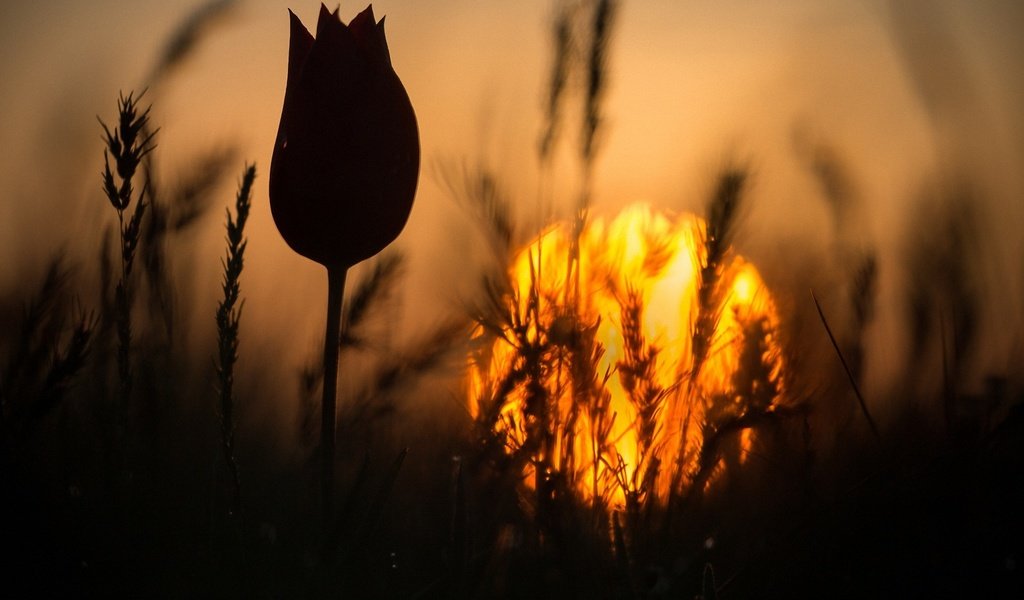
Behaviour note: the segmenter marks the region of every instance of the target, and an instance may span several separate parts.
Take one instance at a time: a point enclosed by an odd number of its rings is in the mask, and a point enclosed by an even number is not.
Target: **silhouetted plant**
[[[573,67],[576,40],[574,30],[575,14],[578,8],[576,3],[565,0],[558,3],[558,5],[552,31],[553,43],[552,53],[553,57],[544,106],[545,112],[545,121],[538,148],[539,157],[542,165],[546,165],[559,134],[563,100]]]
[[[207,0],[198,6],[182,20],[166,41],[159,56],[148,77],[147,82],[150,87],[163,82],[171,72],[182,65],[190,54],[194,52],[198,43],[212,26],[231,12],[237,4],[238,0]]]
[[[133,180],[143,160],[155,148],[153,141],[156,131],[148,132],[149,108],[140,112],[139,99],[131,92],[127,97],[120,95],[118,102],[118,124],[112,131],[100,120],[105,133],[104,170],[102,174],[103,189],[109,201],[117,213],[120,244],[121,272],[115,291],[115,314],[118,343],[117,357],[122,424],[124,428],[132,389],[131,349],[132,333],[131,313],[134,295],[134,286],[131,279],[136,250],[139,244],[142,220],[147,208],[147,191],[145,183],[137,195]],[[116,167],[113,173],[110,167],[111,156]],[[134,208],[129,211],[134,199]]]
[[[874,420],[859,387],[857,378],[846,359],[832,330],[821,306],[817,299],[812,293],[812,298],[823,326],[841,364],[846,374],[851,387],[857,399],[862,412],[869,426],[872,433],[877,441],[881,442],[881,435],[879,429]]]
[[[97,323],[95,314],[81,309],[76,300],[69,301],[68,281],[71,274],[62,257],[57,255],[51,262],[37,292],[30,298],[21,316],[19,330],[12,347],[6,349],[7,360],[0,374],[0,452],[7,450],[6,443],[19,443],[45,417],[61,404],[75,378],[83,368],[91,349],[93,336]]]
[[[644,302],[641,294],[634,290],[627,290],[625,298],[620,300],[622,318],[621,322],[624,356],[616,365],[620,380],[630,402],[635,406],[637,438],[636,463],[631,480],[620,482],[627,501],[627,510],[638,511],[650,497],[660,466],[654,445],[661,437],[660,417],[674,388],[664,388],[658,384],[655,374],[658,360],[658,348],[648,343],[642,329]]]
[[[328,271],[327,329],[325,334],[321,434],[323,512],[326,518],[332,513],[334,469],[338,361],[342,301],[348,268],[380,252],[399,235],[409,217],[418,179],[420,151],[416,117],[404,87],[393,70],[381,19],[378,23],[369,7],[347,24],[321,4],[316,40],[292,12],[288,75],[281,120],[270,171],[270,201],[274,220],[285,241],[298,253],[325,266]]]
[[[586,59],[585,100],[581,145],[581,154],[588,176],[595,159],[601,126],[603,122],[602,105],[608,84],[607,65],[613,27],[619,4],[614,0],[594,0],[591,15],[590,41]]]
[[[710,351],[718,321],[723,300],[719,282],[726,263],[726,254],[731,246],[738,214],[741,208],[747,175],[742,169],[729,169],[719,177],[715,191],[707,207],[706,229],[702,241],[703,247],[699,257],[696,315],[692,335],[693,361],[690,378],[694,379],[699,374]]]
[[[233,487],[232,500],[232,509],[235,514],[241,514],[241,484],[239,470],[235,454],[235,427],[234,366],[238,357],[239,323],[244,302],[239,301],[241,275],[244,263],[244,254],[247,244],[244,234],[244,228],[250,212],[252,188],[256,173],[254,164],[246,168],[241,180],[235,204],[235,216],[227,209],[226,233],[227,245],[226,256],[222,261],[224,271],[222,287],[224,296],[217,309],[216,318],[218,333],[218,354],[217,371],[219,387],[219,410],[222,444],[225,460],[230,472]]]
[[[159,316],[167,343],[173,343],[178,323],[178,299],[183,293],[181,284],[172,280],[170,251],[182,241],[182,236],[192,232],[212,208],[221,183],[237,160],[237,148],[229,145],[210,150],[198,155],[183,168],[181,173],[167,178],[175,184],[158,187],[156,180],[154,154],[150,154],[143,162],[149,200],[139,251],[144,270],[147,307],[155,322]]]

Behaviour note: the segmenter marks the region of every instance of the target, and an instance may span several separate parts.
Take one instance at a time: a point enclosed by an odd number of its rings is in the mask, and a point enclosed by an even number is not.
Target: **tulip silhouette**
[[[410,212],[418,178],[420,152],[416,119],[408,95],[392,67],[384,31],[384,20],[375,21],[371,5],[345,26],[337,14],[321,6],[315,39],[292,12],[287,82],[280,124],[271,164],[269,189],[272,216],[284,240],[298,253],[324,265],[328,271],[328,309],[325,342],[321,442],[323,457],[323,496],[325,512],[331,507],[333,491],[335,420],[341,306],[347,268],[380,252],[402,232]]]

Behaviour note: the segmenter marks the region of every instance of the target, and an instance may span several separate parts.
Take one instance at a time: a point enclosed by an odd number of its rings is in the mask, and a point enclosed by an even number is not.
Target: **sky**
[[[827,255],[838,241],[879,248],[884,268],[881,294],[895,297],[906,274],[899,271],[899,251],[909,231],[925,227],[912,200],[923,184],[957,165],[985,188],[985,237],[993,242],[984,266],[986,281],[1000,282],[990,302],[1005,314],[1020,314],[1024,249],[1017,238],[1024,220],[1021,201],[1024,143],[1023,11],[1014,1],[726,0],[625,0],[614,32],[605,128],[593,186],[597,211],[643,200],[668,210],[699,210],[717,167],[739,159],[753,168],[752,204],[742,243],[772,282],[805,263],[827,271]],[[21,0],[0,6],[0,190],[0,290],[24,285],[56,247],[87,264],[97,235],[114,217],[100,195],[101,139],[96,117],[114,119],[117,92],[142,89],[165,41],[200,0],[53,0],[43,3]],[[416,204],[398,244],[411,260],[403,302],[408,322],[426,322],[457,306],[475,282],[459,280],[466,254],[475,252],[471,223],[438,174],[465,165],[483,165],[497,172],[527,219],[537,185],[536,150],[550,51],[549,32],[554,3],[548,0],[393,0],[374,3],[375,14],[385,15],[392,61],[417,110],[424,162]],[[237,144],[239,176],[244,162],[256,162],[258,175],[243,286],[247,318],[258,324],[266,346],[290,337],[294,354],[307,355],[322,323],[325,278],[320,267],[290,252],[273,227],[267,200],[267,174],[283,96],[288,42],[288,7],[315,31],[317,2],[241,0],[205,34],[185,63],[148,94],[159,130],[159,165],[168,173],[179,172],[197,152]],[[825,143],[844,159],[861,201],[846,230],[835,232],[821,193],[801,157],[801,140]],[[223,228],[220,206],[192,237],[178,268],[192,281],[195,304],[211,314],[219,291]],[[874,368],[884,373],[892,346],[880,332]],[[1004,356],[1017,341],[1004,335],[993,347],[992,356]],[[573,173],[569,140],[563,145],[559,173]],[[339,10],[345,22],[364,7],[345,0]],[[233,180],[223,190],[223,207],[233,202]],[[881,318],[896,319],[895,304]]]

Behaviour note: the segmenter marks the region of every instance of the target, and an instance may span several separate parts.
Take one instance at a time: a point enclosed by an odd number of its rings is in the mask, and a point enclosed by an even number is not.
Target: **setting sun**
[[[610,221],[599,217],[585,224],[578,238],[578,257],[571,223],[552,226],[517,254],[510,272],[509,319],[501,335],[494,336],[484,325],[477,329],[478,339],[496,338],[489,348],[474,354],[470,374],[470,410],[475,419],[493,419],[493,430],[505,438],[509,454],[530,453],[523,470],[525,485],[533,487],[539,466],[564,479],[587,503],[622,509],[629,496],[666,500],[672,486],[688,486],[699,471],[705,435],[711,436],[725,421],[755,410],[769,410],[781,395],[782,354],[775,337],[779,319],[769,293],[754,267],[730,250],[716,266],[714,281],[701,281],[708,257],[704,244],[708,234],[704,221],[692,215],[670,216],[644,205],[631,205]],[[703,357],[693,351],[700,311],[709,311],[714,326]],[[750,373],[750,360],[762,364],[758,392],[741,382],[741,373]],[[705,293],[714,302],[700,307],[701,285],[715,288]],[[531,365],[536,353],[544,364],[537,368]],[[753,438],[745,436],[742,445],[747,449]]]

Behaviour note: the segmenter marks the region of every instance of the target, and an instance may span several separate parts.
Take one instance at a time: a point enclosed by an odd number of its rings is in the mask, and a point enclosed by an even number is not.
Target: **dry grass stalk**
[[[104,169],[102,175],[103,190],[118,216],[120,240],[121,274],[115,290],[115,316],[118,341],[117,357],[122,419],[126,418],[132,387],[132,372],[130,359],[132,335],[131,314],[134,291],[131,278],[136,250],[139,244],[142,220],[147,208],[147,189],[145,185],[136,196],[133,179],[143,160],[154,148],[153,141],[156,131],[148,131],[150,108],[140,112],[139,99],[131,93],[127,96],[118,96],[118,125],[112,130],[100,119],[105,134]],[[114,160],[116,177],[110,167],[111,156]],[[128,213],[134,198],[134,209]]]
[[[174,339],[178,321],[176,297],[183,292],[173,284],[169,267],[169,250],[176,243],[175,237],[188,233],[211,211],[219,191],[219,186],[236,163],[237,151],[232,145],[207,151],[200,155],[186,167],[171,190],[166,190],[157,186],[153,154],[147,156],[143,163],[143,172],[147,182],[148,202],[147,216],[139,250],[145,282],[147,308],[154,317],[159,316],[162,321],[164,334],[169,342]]]
[[[83,311],[79,306],[72,309],[74,313],[73,324],[68,340],[62,350],[55,341],[52,353],[51,366],[44,380],[38,399],[31,408],[30,417],[37,422],[55,408],[65,396],[74,378],[83,368],[91,349],[93,334],[97,325],[97,317],[95,313]]]
[[[536,517],[542,521],[545,508],[558,499],[567,500],[579,480],[589,473],[592,506],[596,516],[594,526],[600,526],[615,487],[620,485],[610,464],[622,464],[616,456],[609,436],[617,415],[610,410],[611,395],[606,385],[612,373],[600,374],[599,363],[606,349],[595,338],[597,323],[586,317],[579,302],[565,304],[560,294],[556,297],[542,296],[535,268],[530,275],[532,283],[527,290],[515,291],[511,281],[504,288],[514,290],[489,300],[492,306],[505,308],[500,312],[478,315],[478,341],[500,339],[516,350],[503,374],[486,383],[477,401],[480,408],[476,421],[484,447],[496,449],[490,458],[502,470],[518,473],[527,462],[533,466]],[[504,409],[513,397],[522,399],[522,422]],[[578,440],[586,440],[590,459],[576,455]],[[485,362],[489,359],[483,353],[475,359]]]
[[[850,291],[850,303],[853,309],[853,330],[845,353],[848,359],[852,373],[858,382],[863,382],[865,347],[865,332],[874,317],[878,280],[878,261],[874,253],[867,253],[861,260],[854,271]]]
[[[65,291],[69,274],[63,263],[63,259],[59,256],[51,261],[37,293],[33,295],[24,308],[20,323],[20,331],[10,352],[9,361],[3,373],[0,389],[6,410],[14,399],[23,396],[27,383],[39,377],[45,361],[47,350],[41,341],[53,337],[57,332],[56,322],[60,300]],[[0,411],[0,418],[7,415],[7,410]]]
[[[361,327],[370,315],[370,309],[385,301],[393,295],[397,280],[403,275],[405,259],[401,253],[393,251],[382,255],[373,262],[371,271],[359,283],[345,304],[342,312],[340,343],[342,349],[358,349],[366,347],[370,342],[367,335],[359,331]]]
[[[545,120],[538,151],[542,165],[547,165],[559,133],[563,100],[572,69],[575,42],[573,30],[577,5],[573,2],[563,0],[558,6],[553,28],[553,59],[544,106],[545,112]]]
[[[820,318],[831,343],[833,346],[846,374],[857,399],[860,407],[876,440],[880,443],[881,439],[880,433],[870,412],[857,384],[857,380],[853,372],[848,364],[832,331],[821,307],[816,297],[812,291],[812,298]]]
[[[731,245],[737,219],[741,206],[747,175],[743,170],[731,169],[721,175],[713,197],[707,208],[706,228],[702,250],[699,254],[699,264],[696,314],[692,336],[693,360],[690,377],[696,379],[711,348],[722,302],[719,282],[726,264],[726,255]]]
[[[375,365],[365,379],[364,385],[353,394],[339,412],[339,429],[355,431],[368,429],[373,422],[391,414],[395,411],[395,398],[401,392],[407,390],[422,378],[442,369],[453,351],[461,349],[460,340],[465,339],[467,326],[459,320],[452,320],[438,325],[419,338],[411,341],[401,348],[384,349],[386,356]]]
[[[237,5],[237,0],[209,0],[198,6],[183,20],[179,24],[167,41],[147,80],[150,86],[157,85],[179,66],[192,54],[199,42],[210,28],[223,19]]]
[[[244,254],[247,244],[244,234],[244,228],[250,212],[252,188],[256,173],[254,164],[244,170],[235,203],[235,217],[232,216],[230,209],[226,209],[226,233],[227,245],[226,256],[222,261],[224,273],[222,287],[224,296],[217,309],[216,318],[218,333],[218,361],[217,365],[220,426],[224,456],[231,475],[232,489],[232,513],[241,515],[241,483],[235,452],[235,425],[234,366],[238,357],[239,333],[239,322],[244,302],[239,302],[240,278],[244,263]]]
[[[705,227],[701,245],[697,253],[697,280],[695,313],[692,317],[691,350],[692,361],[689,368],[687,385],[678,387],[678,398],[684,403],[685,409],[676,463],[672,469],[671,491],[668,503],[671,508],[675,503],[675,495],[682,490],[685,475],[683,467],[692,456],[687,447],[694,402],[714,403],[714,399],[704,398],[695,384],[707,358],[712,351],[724,301],[724,293],[720,285],[721,278],[728,264],[728,253],[731,247],[743,201],[747,178],[746,170],[733,168],[724,171],[719,177],[712,197],[706,208]],[[704,423],[699,425],[706,431],[715,424]]]
[[[596,155],[600,129],[603,122],[602,105],[607,86],[607,65],[612,31],[619,4],[614,0],[596,0],[593,6],[589,45],[586,63],[585,101],[582,129],[581,154],[585,167],[589,173]]]
[[[697,463],[698,467],[691,477],[689,493],[691,498],[703,492],[705,485],[723,461],[729,470],[737,468],[740,462],[740,444],[739,435],[743,430],[755,429],[786,417],[803,414],[804,406],[797,404],[783,406],[777,403],[782,393],[781,375],[769,358],[769,337],[774,335],[764,318],[756,318],[745,324],[742,333],[742,348],[738,366],[731,378],[731,387],[728,393],[712,397],[701,425],[703,432]]]
[[[48,415],[61,403],[77,374],[82,370],[91,349],[93,336],[97,323],[96,314],[83,311],[74,299],[68,302],[70,271],[65,266],[62,256],[58,255],[50,263],[39,289],[28,302],[21,316],[19,330],[12,347],[6,349],[7,363],[0,373],[0,441],[20,441],[30,432],[32,427]],[[68,313],[71,314],[71,326],[68,325]]]

